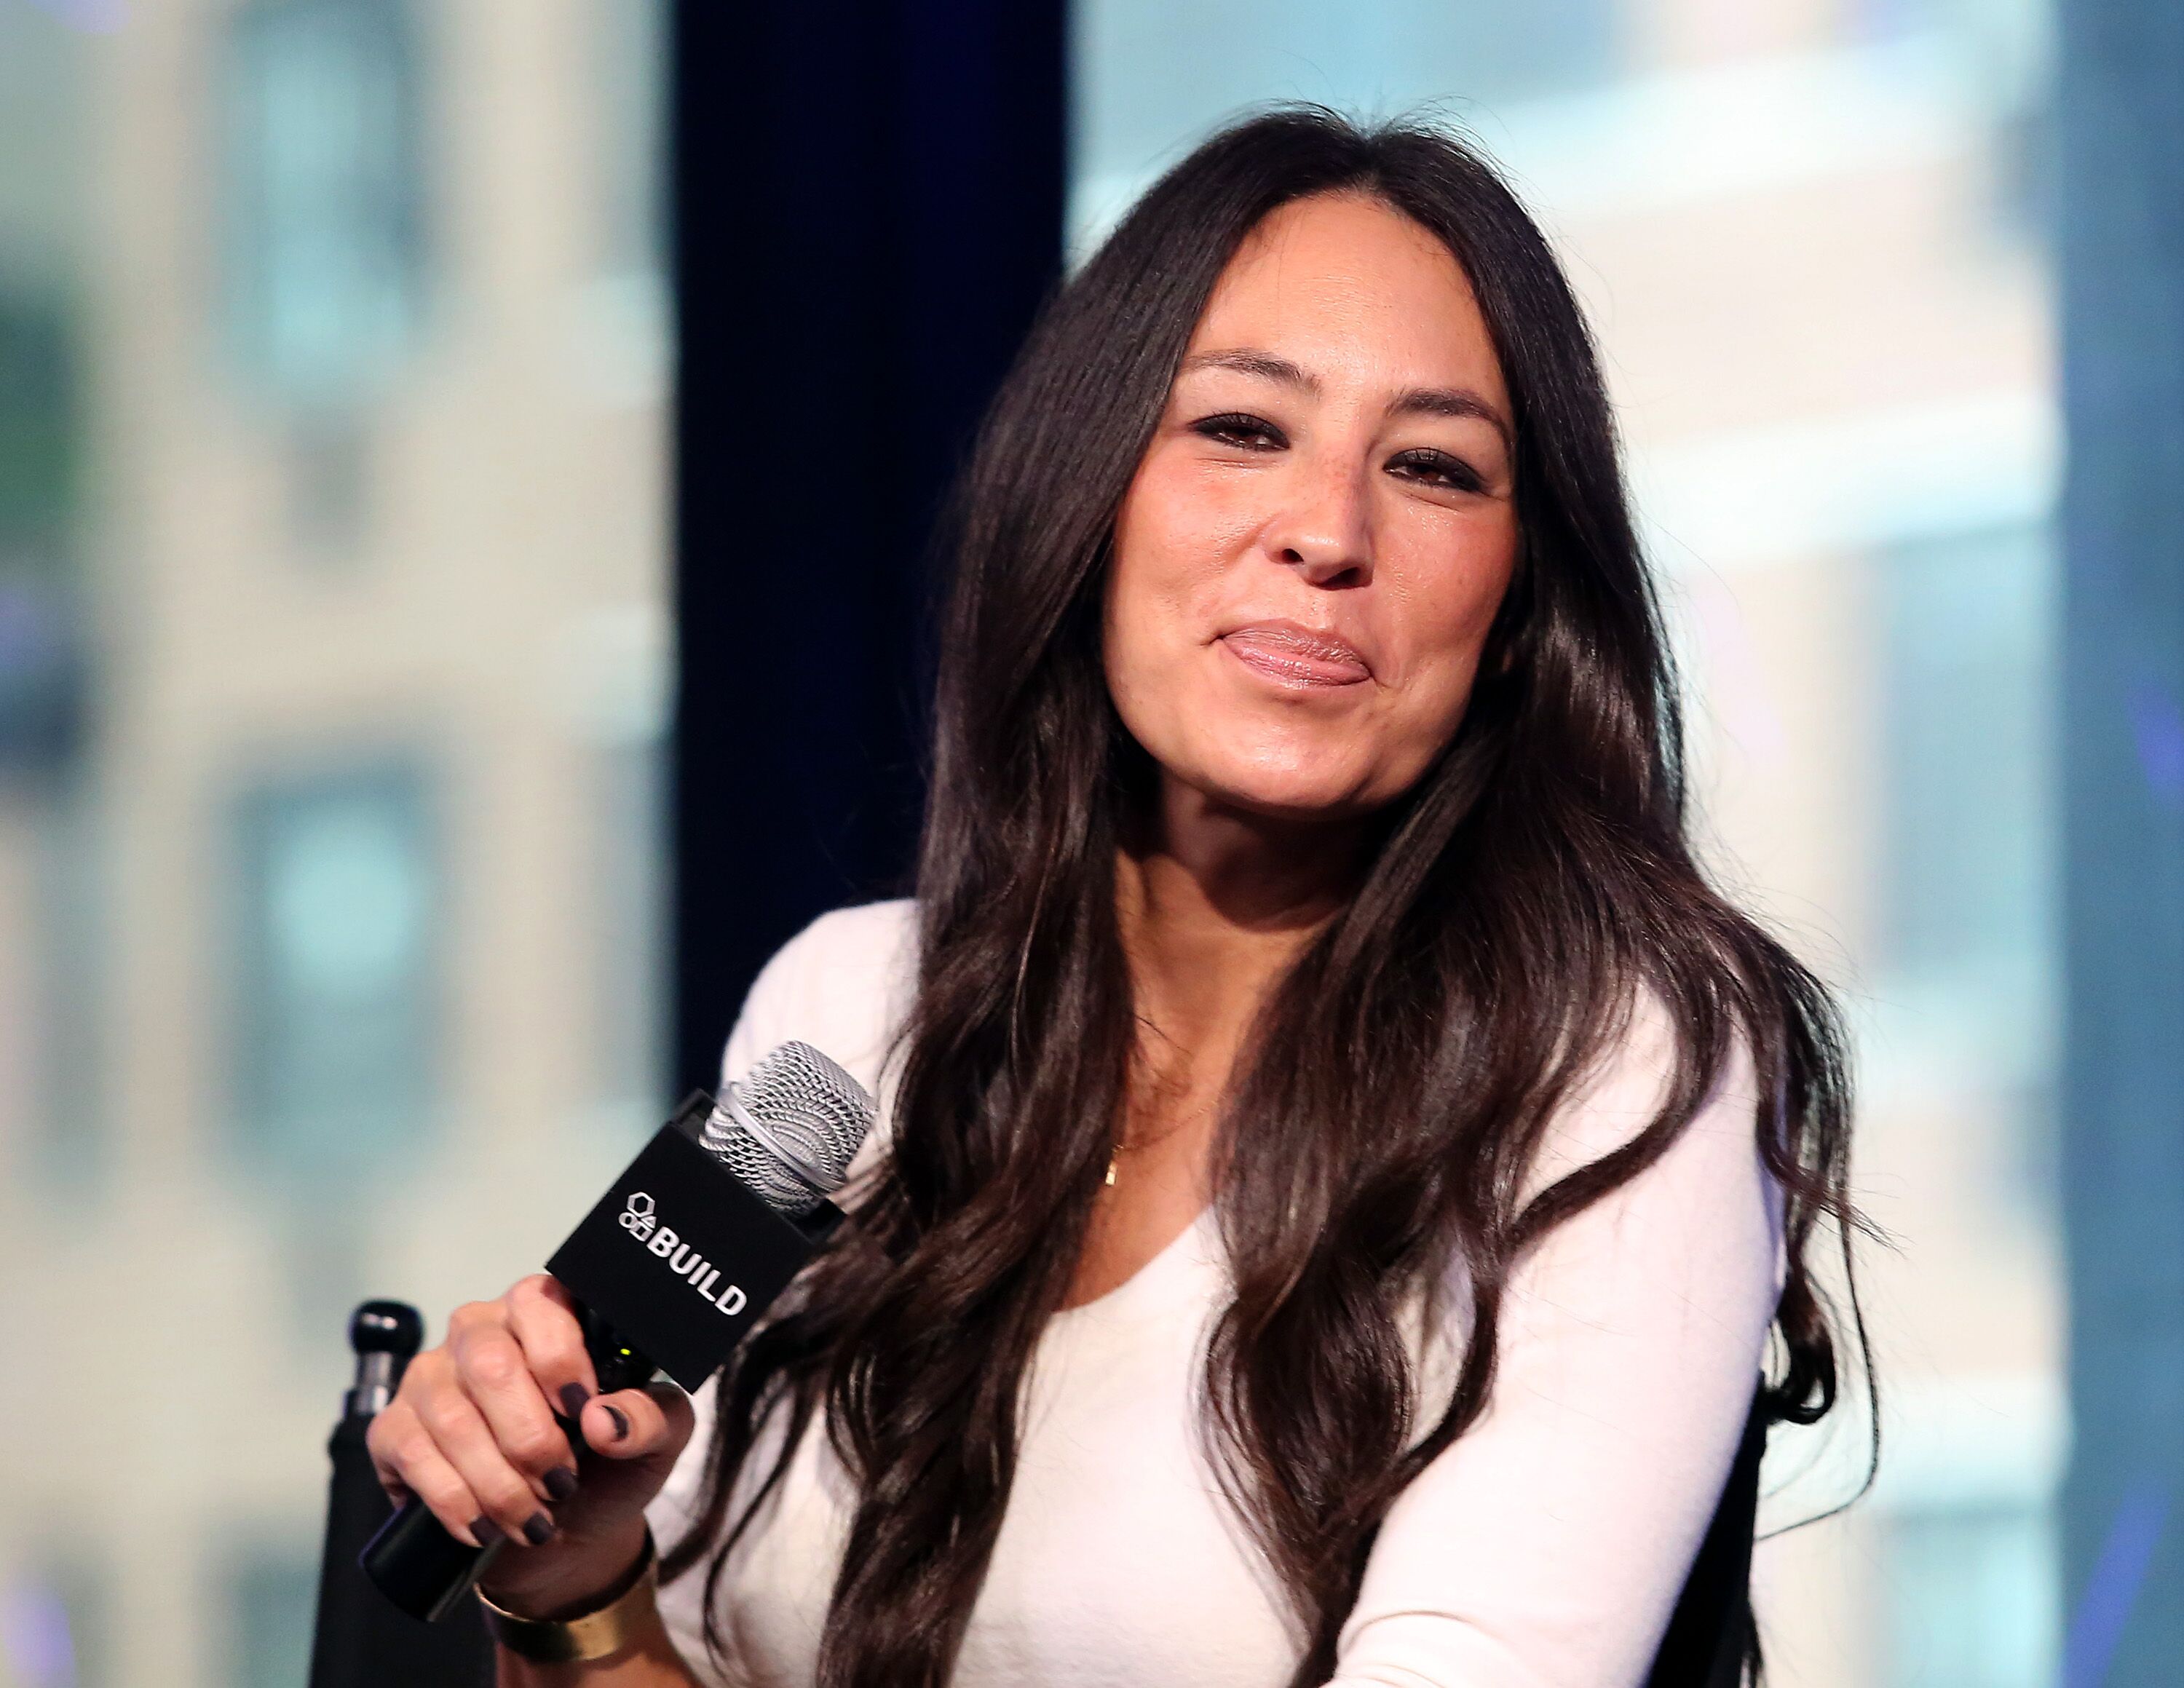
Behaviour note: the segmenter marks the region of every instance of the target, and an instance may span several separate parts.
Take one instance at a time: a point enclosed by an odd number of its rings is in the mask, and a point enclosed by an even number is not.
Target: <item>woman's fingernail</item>
[[[554,1535],[554,1525],[549,1515],[543,1511],[533,1515],[523,1526],[523,1534],[527,1542],[535,1546],[544,1545]]]
[[[573,1418],[579,1417],[590,1397],[590,1392],[580,1383],[572,1382],[563,1386],[559,1396],[566,1416]]]
[[[472,1521],[470,1528],[471,1533],[481,1548],[491,1546],[504,1539],[504,1533],[490,1518],[482,1515]]]
[[[566,1501],[577,1490],[578,1485],[577,1475],[574,1470],[563,1467],[549,1470],[542,1479],[552,1499],[557,1503]]]
[[[605,1411],[611,1419],[614,1428],[614,1440],[618,1441],[626,1438],[629,1433],[629,1422],[622,1411],[610,1404],[604,1404]]]

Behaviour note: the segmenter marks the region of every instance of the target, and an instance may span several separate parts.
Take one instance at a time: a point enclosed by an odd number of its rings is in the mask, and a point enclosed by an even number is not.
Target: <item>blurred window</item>
[[[58,290],[17,285],[0,285],[0,564],[47,564],[63,548],[75,511],[79,466],[78,391],[65,299]]]
[[[599,81],[593,119],[594,276],[578,294],[584,368],[594,395],[610,403],[656,404],[666,393],[673,324],[668,273],[669,207],[665,170],[667,18],[666,0],[593,0],[589,33]]]
[[[1890,1520],[1885,1564],[1888,1688],[2050,1688],[2057,1656],[2054,1588],[2057,1578],[2047,1516],[2036,1504],[1998,1500],[1897,1513]]]
[[[668,209],[664,168],[666,42],[666,0],[601,0],[601,95],[607,268],[613,272],[657,275],[666,269]]]
[[[2023,1216],[2042,1218],[2055,1189],[2056,963],[2052,860],[2053,548],[2046,529],[2025,524],[1919,540],[1882,554],[1880,607],[1885,628],[1881,907],[1882,996],[1894,1019],[1886,1046],[1911,1057],[1926,1080],[1985,1097],[1995,1149],[1993,1194]]]
[[[599,788],[599,1015],[603,1102],[640,1132],[651,1130],[665,1100],[670,1061],[666,1041],[664,853],[666,842],[666,760],[664,744],[656,737],[603,747],[596,766]]]
[[[36,1011],[25,1039],[38,1123],[36,1162],[39,1174],[79,1191],[108,1173],[115,1122],[100,1105],[105,1085],[103,1006],[113,957],[107,916],[111,866],[101,803],[86,777],[48,793],[37,812],[31,881],[36,905],[25,953],[36,958]]]
[[[2051,545],[2043,528],[2014,526],[1897,546],[1880,560],[1886,655],[1886,955],[1892,971],[1910,988],[1945,991],[1974,1006],[2005,1043],[2026,1035],[2052,953],[2049,789],[2052,608]]]
[[[426,777],[415,765],[394,761],[271,780],[244,793],[234,811],[234,848],[238,872],[237,1099],[246,1144],[267,1165],[285,1173],[334,1175],[364,1163],[391,1167],[390,1150],[420,1135],[428,1123],[436,1087],[439,929],[444,913],[439,848]]]
[[[86,679],[72,563],[81,466],[80,385],[72,327],[64,297],[58,289],[10,282],[0,276],[0,784],[45,786],[69,767],[80,744]]]
[[[226,320],[231,346],[248,376],[285,403],[307,409],[342,408],[365,398],[387,378],[412,341],[421,310],[424,268],[419,54],[412,15],[404,0],[251,0],[228,24],[225,165],[228,221]]]
[[[1462,120],[1512,102],[1597,86],[1620,66],[1618,0],[1544,0],[1518,7],[1489,0],[1353,0],[1339,7],[1318,0],[1268,0],[1245,8],[1230,0],[1080,0],[1072,8],[1072,245],[1078,253],[1156,174],[1222,120],[1245,106],[1280,100],[1322,102],[1365,116],[1395,116],[1429,104]]]
[[[234,1668],[229,1680],[238,1688],[300,1688],[309,1676],[318,1569],[314,1557],[301,1552],[267,1548],[252,1552],[237,1560],[231,1573]]]

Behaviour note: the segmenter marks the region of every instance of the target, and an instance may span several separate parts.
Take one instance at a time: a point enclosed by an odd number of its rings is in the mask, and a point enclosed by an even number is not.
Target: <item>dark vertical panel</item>
[[[2068,0],[2062,8],[2061,220],[2069,474],[2065,500],[2064,900],[2068,987],[2064,1149],[2075,1446],[2064,1507],[2073,1688],[2149,1688],[2177,1681],[2184,1648],[2184,9],[2170,0]]]
[[[1059,268],[1064,190],[1062,0],[847,0],[834,5],[682,0],[674,23],[676,269],[681,309],[677,562],[680,663],[675,755],[677,1078],[705,1083],[749,982],[772,950],[820,911],[905,886],[920,799],[921,627],[929,595],[922,560],[930,520],[978,416]]]

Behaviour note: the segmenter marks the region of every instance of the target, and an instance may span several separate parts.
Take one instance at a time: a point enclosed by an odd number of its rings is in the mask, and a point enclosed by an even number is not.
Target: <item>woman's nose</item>
[[[1332,588],[1366,585],[1371,579],[1373,569],[1371,536],[1362,489],[1357,474],[1346,471],[1317,474],[1297,489],[1297,497],[1279,515],[1264,537],[1276,560],[1297,569],[1311,585]]]

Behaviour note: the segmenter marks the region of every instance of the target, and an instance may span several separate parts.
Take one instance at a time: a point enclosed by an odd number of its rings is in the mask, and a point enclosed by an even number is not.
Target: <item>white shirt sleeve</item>
[[[757,1061],[786,1039],[799,1039],[820,1048],[884,1100],[887,1092],[886,1060],[894,1028],[915,984],[915,905],[900,900],[837,911],[820,916],[772,957],[752,984],[723,1051],[722,1086],[740,1080]],[[702,1509],[705,1457],[713,1435],[714,1389],[710,1381],[693,1396],[697,1420],[693,1437],[647,1513],[656,1540],[664,1546],[679,1541]],[[659,1606],[669,1636],[702,1684],[738,1680],[735,1634],[729,1632],[728,1676],[717,1675],[703,1642],[705,1568],[703,1564],[660,1591]],[[880,1152],[883,1126],[852,1162],[853,1178]]]
[[[1552,1232],[1513,1275],[1501,1316],[1499,1366],[1485,1413],[1396,1499],[1371,1552],[1357,1605],[1340,1634],[1334,1688],[1634,1688],[1643,1682],[1734,1458],[1752,1400],[1784,1271],[1779,1189],[1758,1158],[1756,1095],[1742,1045],[1705,1107],[1663,1158],[1615,1192]],[[1649,1003],[1638,1011],[1626,1045],[1597,1081],[1567,1108],[1549,1136],[1535,1187],[1625,1141],[1651,1119],[1669,1063],[1665,1021]]]

